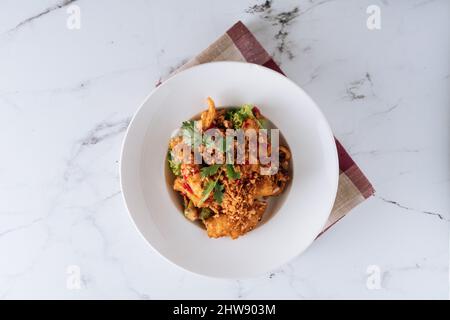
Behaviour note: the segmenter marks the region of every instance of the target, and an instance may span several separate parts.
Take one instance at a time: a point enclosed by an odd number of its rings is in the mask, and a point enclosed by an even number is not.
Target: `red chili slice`
[[[190,192],[191,193],[193,193],[193,191],[189,185],[188,183],[183,183],[183,188]]]

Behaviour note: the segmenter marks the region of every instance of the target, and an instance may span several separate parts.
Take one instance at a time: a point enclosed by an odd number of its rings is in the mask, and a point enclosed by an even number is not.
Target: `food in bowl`
[[[207,98],[208,107],[199,117],[183,122],[180,130],[170,139],[167,158],[168,165],[173,175],[173,189],[181,195],[186,219],[198,221],[206,228],[207,234],[210,238],[229,237],[235,239],[252,230],[257,226],[268,206],[267,198],[278,196],[284,191],[289,180],[289,165],[291,158],[291,153],[288,147],[279,145],[278,130],[268,128],[268,121],[256,106],[246,104],[236,108],[216,108],[214,100]],[[267,134],[271,131],[270,138]]]

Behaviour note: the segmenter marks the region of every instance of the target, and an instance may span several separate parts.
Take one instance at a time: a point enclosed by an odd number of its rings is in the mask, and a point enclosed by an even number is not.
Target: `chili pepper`
[[[189,184],[185,182],[184,184],[183,182],[183,188],[190,192],[191,193],[193,193],[193,191],[189,185]]]

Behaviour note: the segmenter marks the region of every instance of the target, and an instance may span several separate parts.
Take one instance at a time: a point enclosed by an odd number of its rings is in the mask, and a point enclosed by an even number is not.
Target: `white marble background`
[[[446,0],[363,0],[333,1],[329,0],[273,1],[271,8],[261,12],[247,9],[262,1],[150,1],[138,0],[122,1],[0,0],[0,298],[74,298],[194,298],[334,298],[448,298],[449,280],[449,23],[450,2]],[[121,200],[118,179],[118,164],[121,142],[130,117],[157,81],[213,41],[239,19],[243,20],[281,64],[288,75],[307,90],[324,111],[335,133],[371,180],[377,190],[376,196],[359,206],[312,245],[305,254],[279,269],[260,278],[240,281],[218,280],[189,274],[166,262],[150,249],[131,224]],[[366,26],[366,9],[371,3],[381,7],[381,30],[369,31]],[[67,269],[71,264],[81,267],[82,285],[79,290],[66,289]],[[70,30],[66,27],[67,9],[73,3],[81,8],[81,30]],[[381,272],[381,289],[367,289],[367,267],[378,265]]]

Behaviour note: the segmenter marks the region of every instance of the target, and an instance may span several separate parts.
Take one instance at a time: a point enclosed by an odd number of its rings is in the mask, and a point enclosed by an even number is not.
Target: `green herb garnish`
[[[244,105],[239,109],[233,113],[232,117],[232,121],[234,126],[234,128],[241,128],[243,124],[244,121],[249,118],[254,117],[252,110],[252,108],[250,105],[246,104],[247,105]]]
[[[201,177],[203,177],[203,178],[211,176],[217,173],[218,170],[221,166],[221,164],[216,164],[212,165],[209,165],[211,166],[201,168]]]
[[[262,129],[266,128],[267,124],[265,120],[263,119],[257,119],[254,114],[252,110],[254,106],[247,104],[246,104],[237,109],[233,109],[228,111],[225,116],[225,119],[230,120],[231,120],[235,129],[238,129],[242,127],[244,121],[250,118],[254,119],[260,128]]]
[[[168,163],[168,164],[171,170],[175,176],[180,176],[181,174],[181,162],[177,162],[172,156],[172,153],[169,149],[167,157]]]
[[[200,133],[196,131],[195,124],[196,126],[196,121],[192,120],[188,120],[190,121],[185,121],[183,122],[181,127],[183,138],[190,142],[191,146],[194,147],[200,145],[202,142],[201,134]]]
[[[215,180],[209,180],[206,184],[206,186],[202,193],[202,197],[198,204],[199,206],[203,204],[210,196],[212,191],[214,190],[214,200],[220,204],[221,204],[223,198],[223,194],[224,186],[218,182],[221,175],[221,171]]]
[[[240,109],[236,108],[230,108],[230,110],[229,108],[225,114],[225,120],[227,120],[232,121],[234,113],[235,113]]]
[[[226,172],[228,179],[232,180],[239,179],[241,178],[240,172],[236,171],[233,165],[231,164],[227,164],[226,167]]]
[[[206,187],[203,191],[202,193],[202,197],[199,203],[199,205],[203,204],[209,197],[211,193],[215,187],[217,182],[217,180],[211,180],[207,182]]]
[[[218,183],[217,182],[214,188],[214,199],[218,204],[222,204],[223,196],[224,196],[223,189],[224,191],[224,186],[222,184]]]
[[[190,121],[186,121],[182,122],[181,130],[182,129],[187,130],[191,132],[194,132],[195,128],[195,121],[193,120],[188,120]]]
[[[208,208],[202,208],[201,212],[200,213],[200,219],[203,220],[204,220],[210,217],[212,214],[211,210]]]

